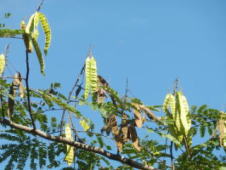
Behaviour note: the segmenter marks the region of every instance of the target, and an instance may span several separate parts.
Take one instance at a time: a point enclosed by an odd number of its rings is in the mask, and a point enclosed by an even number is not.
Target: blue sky
[[[189,100],[190,103],[196,105],[207,104],[212,107],[224,110],[226,105],[226,80],[225,76],[226,56],[226,12],[225,8],[226,2],[222,0],[215,1],[211,0],[202,0],[198,1],[192,0],[187,1],[175,0],[168,1],[164,0],[160,1],[149,0],[135,1],[137,0],[111,1],[98,0],[94,1],[82,0],[69,0],[65,1],[55,0],[46,0],[42,10],[46,15],[52,28],[53,39],[49,54],[46,58],[47,66],[47,74],[45,78],[39,75],[37,60],[32,61],[32,84],[37,87],[44,87],[52,81],[57,81],[62,82],[65,91],[69,91],[76,75],[79,71],[85,59],[89,46],[94,46],[93,51],[98,63],[98,67],[99,73],[105,77],[113,87],[122,92],[124,92],[126,77],[129,81],[129,88],[135,96],[142,99],[148,104],[152,105],[157,104],[161,104],[164,97],[167,92],[172,89],[173,82],[176,78],[180,78],[180,86]],[[0,10],[3,12],[12,12],[12,17],[7,22],[10,28],[19,27],[20,20],[27,19],[33,13],[40,1],[36,0],[22,0],[18,1],[8,0],[1,0]],[[20,63],[24,62],[23,44],[17,40],[11,39],[6,41],[12,45],[9,56],[10,62],[19,70],[23,70]],[[6,43],[5,40],[0,40],[1,49],[3,50]]]
[[[96,0],[46,0],[41,11],[48,17],[52,30],[53,39],[49,54],[46,58],[46,76],[44,77],[39,74],[39,66],[34,54],[31,57],[32,73],[31,81],[31,85],[36,88],[41,87],[45,88],[53,81],[61,82],[63,86],[63,91],[68,92],[83,64],[89,47],[93,46],[93,52],[97,61],[99,74],[103,75],[112,87],[123,93],[125,88],[126,79],[128,78],[130,91],[132,95],[141,99],[148,105],[158,105],[162,103],[166,93],[172,90],[174,79],[179,78],[181,88],[187,97],[190,105],[199,105],[206,104],[213,108],[222,110],[226,110],[226,79],[225,75],[226,67],[226,1],[222,0],[157,0],[126,0],[122,1],[116,0],[112,1]],[[0,16],[0,22],[5,22],[9,28],[19,28],[19,24],[22,19],[28,19],[30,15],[34,12],[40,1],[36,0],[0,0],[0,9],[2,16],[4,12],[12,12],[12,17],[7,20]],[[24,71],[24,62],[25,58],[23,46],[23,42],[13,39],[4,40],[0,39],[0,50],[3,50],[6,44],[10,42],[9,65],[9,69],[13,71],[16,69]]]

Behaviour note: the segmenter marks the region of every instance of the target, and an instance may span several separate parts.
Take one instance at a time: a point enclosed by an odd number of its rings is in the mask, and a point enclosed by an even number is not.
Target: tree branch
[[[114,154],[107,151],[101,148],[96,147],[81,143],[76,141],[72,141],[60,136],[54,136],[46,133],[40,130],[31,128],[26,126],[21,125],[13,122],[6,119],[2,119],[4,120],[0,120],[0,123],[7,125],[13,128],[19,129],[31,134],[39,136],[48,140],[70,145],[87,151],[99,154],[112,160],[115,160],[124,164],[126,164],[132,167],[137,168],[144,170],[159,170],[151,166],[144,165],[142,164],[127,158],[125,158],[117,154]]]
[[[34,129],[36,129],[35,123],[32,115],[31,104],[30,100],[30,96],[29,81],[29,74],[30,70],[29,65],[29,54],[27,49],[26,51],[26,78],[25,80],[26,84],[27,98],[28,102],[27,100],[28,104],[28,109],[30,116],[32,124]]]

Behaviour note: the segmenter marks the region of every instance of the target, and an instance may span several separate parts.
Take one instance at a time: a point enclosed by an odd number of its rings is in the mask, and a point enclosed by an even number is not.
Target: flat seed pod
[[[29,36],[29,32],[26,31],[28,28],[25,22],[26,21],[21,21],[20,26],[22,31],[23,30],[24,31],[23,36],[24,43],[26,48],[26,52],[27,50],[30,54],[32,51],[32,43]]]
[[[185,135],[187,135],[191,127],[191,119],[187,116],[189,116],[189,106],[186,98],[183,94],[182,92],[177,92],[178,99],[179,103],[180,113],[180,118],[182,125],[183,126]]]
[[[29,34],[34,31],[35,27],[34,29],[34,20],[36,13],[35,13],[31,15],[28,22],[26,26],[25,32],[28,34]]]
[[[91,69],[90,67],[91,77],[90,76],[91,80],[90,79],[91,83],[91,92],[94,93],[96,92],[98,88],[98,84],[97,71],[96,61],[94,57],[91,57],[90,61],[90,65]]]
[[[74,161],[74,147],[70,146],[71,145],[66,145],[67,149],[66,151],[67,151],[66,153],[65,160],[68,164],[70,166]],[[73,140],[72,133],[71,129],[70,124],[66,124],[65,127],[65,137],[70,140]]]
[[[167,94],[164,100],[163,106],[163,110],[165,113],[169,113],[169,109],[170,109],[172,116],[175,117],[176,105],[176,103],[175,96],[169,93],[170,94]]]
[[[35,38],[31,38],[32,40],[33,46],[34,48],[39,62],[41,74],[45,75],[45,62],[42,54],[37,41],[36,42]]]
[[[93,95],[94,94],[97,92],[98,88],[98,84],[97,71],[96,62],[93,56],[91,57],[88,56],[85,63],[85,78],[86,82],[85,83],[85,87],[84,98],[87,99],[89,95],[90,91]]]
[[[91,84],[90,79],[91,79],[90,76],[91,78],[90,71],[91,73],[90,68],[90,59],[88,56],[85,62],[85,83],[84,98],[87,99],[88,98],[91,86],[89,85]]]
[[[51,30],[47,19],[44,14],[43,14],[39,12],[37,12],[38,17],[44,32],[45,36],[45,43],[44,50],[44,54],[47,55],[49,47],[50,47],[51,39]]]
[[[5,69],[6,61],[5,55],[4,54],[0,54],[0,77],[2,75]]]

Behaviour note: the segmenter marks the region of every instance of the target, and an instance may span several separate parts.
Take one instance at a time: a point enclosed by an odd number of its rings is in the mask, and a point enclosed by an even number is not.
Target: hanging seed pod
[[[176,93],[178,100],[179,103],[178,103],[180,115],[180,121],[184,130],[184,134],[187,135],[191,127],[191,120],[189,116],[189,106],[186,98],[183,94],[182,92],[178,92]]]
[[[0,54],[0,77],[3,73],[5,68],[6,63],[6,59],[4,54]]]
[[[89,95],[90,91],[93,95],[94,94],[96,93],[98,89],[98,85],[97,72],[96,62],[93,56],[88,56],[85,63],[85,86],[84,99],[87,99]]]
[[[66,145],[67,148],[66,151],[65,161],[67,162],[69,166],[74,162],[74,147],[70,146],[71,145]],[[71,128],[70,124],[66,124],[65,127],[65,137],[70,140],[73,140]]]

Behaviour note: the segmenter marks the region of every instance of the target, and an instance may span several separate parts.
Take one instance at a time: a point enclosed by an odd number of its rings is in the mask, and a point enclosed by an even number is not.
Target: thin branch
[[[174,160],[173,151],[173,142],[171,142],[170,149],[171,165],[172,170],[175,170]]]
[[[43,6],[44,0],[42,0],[38,7],[36,11],[40,11],[41,7]]]
[[[69,93],[67,101],[67,105],[68,104],[70,103],[73,92],[78,85],[79,82],[82,74],[83,74],[85,67],[85,65],[84,65],[81,70],[72,88],[70,92]],[[62,132],[63,124],[63,122],[66,111],[64,108],[61,119],[60,132]]]
[[[54,136],[46,133],[40,130],[31,128],[26,126],[21,125],[10,121],[6,119],[2,120],[0,120],[0,123],[7,125],[13,128],[19,129],[28,133],[39,136],[48,140],[53,141],[60,143],[67,144],[80,149],[87,150],[85,151],[96,153],[108,158],[109,159],[117,161],[130,166],[136,168],[144,170],[159,170],[151,166],[144,165],[136,161],[132,160],[128,158],[125,158],[117,154],[114,154],[105,150],[101,148],[92,146],[75,141],[72,141],[61,136]]]
[[[28,109],[29,113],[32,123],[34,129],[36,129],[35,123],[33,118],[32,115],[31,104],[30,100],[30,96],[29,81],[29,74],[30,70],[29,65],[29,54],[27,49],[26,52],[26,80],[25,78],[26,85],[27,97],[28,105]]]

